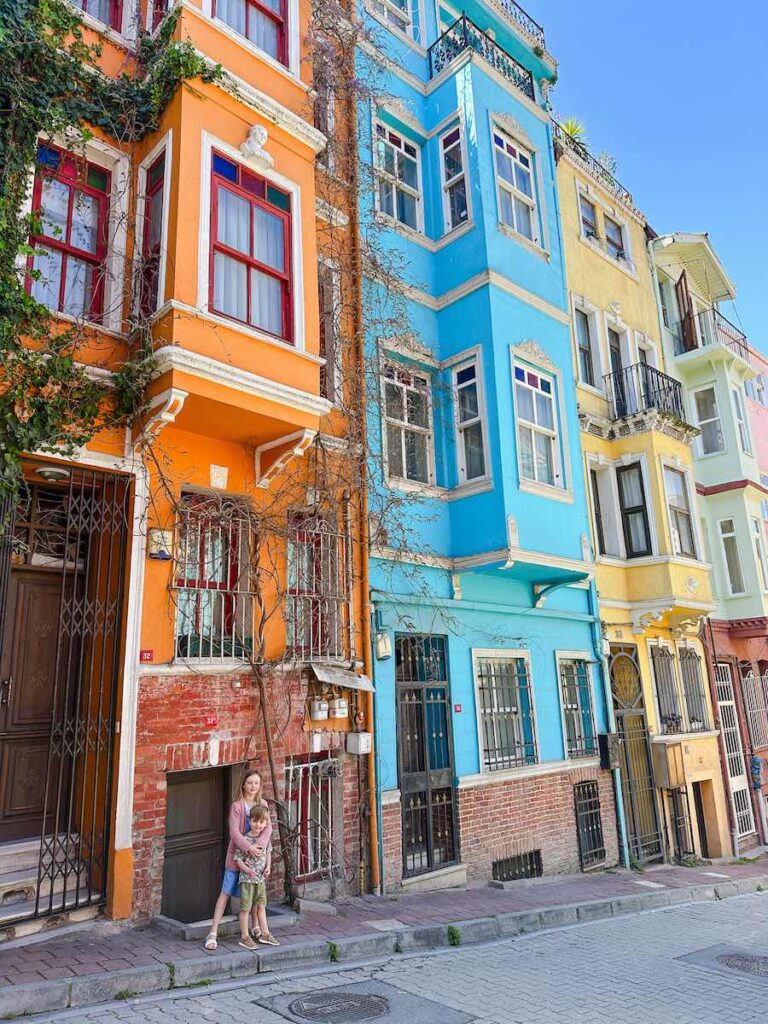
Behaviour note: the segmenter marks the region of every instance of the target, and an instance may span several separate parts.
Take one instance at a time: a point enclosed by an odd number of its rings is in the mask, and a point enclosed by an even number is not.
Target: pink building
[[[757,375],[745,384],[752,433],[756,454],[761,475],[761,483],[768,489],[768,356],[750,346],[750,356]],[[763,504],[763,518],[768,521],[768,500]],[[768,499],[768,491],[765,498]]]

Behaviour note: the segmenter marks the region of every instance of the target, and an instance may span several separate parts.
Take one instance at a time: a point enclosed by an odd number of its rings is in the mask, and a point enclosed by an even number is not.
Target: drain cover
[[[728,968],[750,974],[768,977],[768,956],[740,954],[725,954],[717,957],[717,962]]]
[[[388,1000],[381,996],[364,993],[339,991],[333,992],[325,991],[305,995],[291,1002],[288,1008],[290,1013],[304,1020],[321,1024],[353,1024],[373,1020],[387,1014],[389,1007]]]

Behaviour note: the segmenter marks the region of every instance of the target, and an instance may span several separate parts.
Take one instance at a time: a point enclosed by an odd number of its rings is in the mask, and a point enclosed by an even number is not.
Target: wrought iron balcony
[[[721,345],[749,363],[749,350],[746,335],[713,307],[694,315],[689,315],[671,329],[674,337],[676,355],[715,345]]]
[[[685,417],[681,383],[675,379],[645,363],[637,363],[621,370],[604,375],[605,390],[611,404],[614,420],[620,420],[647,411],[656,411],[670,415],[685,423]]]
[[[531,72],[502,49],[490,36],[471,21],[466,15],[461,15],[429,48],[428,53],[430,78],[434,78],[464,51],[471,50],[478,54],[496,71],[509,81],[531,100],[535,99],[534,83]]]
[[[578,157],[591,173],[599,179],[606,189],[620,201],[634,209],[634,201],[631,192],[618,182],[611,172],[592,155],[586,146],[567,133],[558,122],[552,120],[553,136],[556,148],[556,156],[558,145],[563,150],[567,149]]]
[[[518,4],[513,0],[498,0],[499,5],[504,9],[510,19],[532,38],[544,49],[546,48],[544,29]]]

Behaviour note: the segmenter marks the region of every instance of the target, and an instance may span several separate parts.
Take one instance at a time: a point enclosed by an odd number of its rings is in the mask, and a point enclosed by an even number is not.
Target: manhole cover
[[[717,957],[717,962],[728,968],[750,974],[768,977],[768,956],[753,955],[725,954]]]
[[[289,1011],[299,1018],[319,1024],[351,1024],[373,1020],[388,1013],[389,1004],[386,998],[371,994],[348,992],[330,992],[326,991],[306,995],[290,1003]]]

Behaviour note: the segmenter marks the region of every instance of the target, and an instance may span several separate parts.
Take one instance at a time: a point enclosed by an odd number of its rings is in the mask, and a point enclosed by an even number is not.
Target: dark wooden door
[[[61,586],[60,574],[30,569],[16,569],[11,571],[0,666],[0,841],[41,836],[47,764],[54,695]]]
[[[226,845],[225,810],[225,774],[223,769],[211,768],[168,774],[165,851],[161,913],[167,917],[187,923],[206,920],[212,916],[214,904],[221,887]]]

